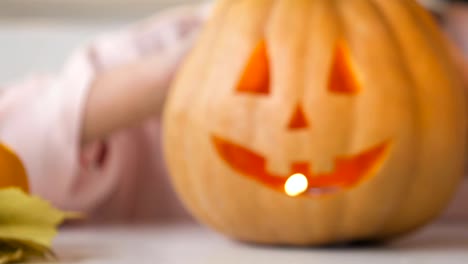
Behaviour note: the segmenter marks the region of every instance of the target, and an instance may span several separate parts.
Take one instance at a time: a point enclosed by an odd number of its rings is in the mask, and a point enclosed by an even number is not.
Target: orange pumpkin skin
[[[174,186],[184,204],[198,220],[235,239],[265,244],[318,245],[357,240],[382,240],[406,233],[424,225],[435,218],[446,207],[463,175],[467,126],[463,85],[442,35],[428,14],[414,1],[363,0],[343,1],[222,0],[216,5],[212,19],[205,27],[195,48],[180,71],[169,96],[164,115],[164,152]],[[309,181],[309,191],[294,197],[288,196],[281,188],[288,176],[296,172],[303,174]]]
[[[29,192],[29,185],[28,180],[25,169],[20,159],[12,151],[2,144],[0,144],[0,189],[4,188],[15,187],[19,188],[25,192]]]

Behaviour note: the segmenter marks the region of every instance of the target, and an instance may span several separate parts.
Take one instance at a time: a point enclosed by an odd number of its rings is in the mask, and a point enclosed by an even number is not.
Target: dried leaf
[[[30,196],[18,188],[8,188],[4,189],[0,189],[0,264],[9,262],[18,258],[25,259],[31,257],[48,257],[53,256],[51,249],[52,239],[57,235],[57,228],[68,216],[68,214],[54,208],[47,202],[37,197]],[[8,249],[2,252],[2,248]]]
[[[24,259],[24,251],[21,249],[5,248],[1,248],[0,246],[0,264],[4,264],[14,262],[18,262]]]

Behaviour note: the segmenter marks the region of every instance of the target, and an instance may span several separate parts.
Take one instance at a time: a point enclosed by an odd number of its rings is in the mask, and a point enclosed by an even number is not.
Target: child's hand
[[[150,117],[160,117],[169,86],[178,67],[193,44],[198,30],[202,25],[207,15],[207,8],[196,10],[183,10],[167,14],[159,19],[166,25],[161,30],[173,31],[168,38],[174,38],[175,34],[178,39],[164,40],[171,44],[166,46],[163,51],[157,51],[157,47],[148,47],[148,41],[151,45],[152,40],[142,40],[147,43],[134,43],[138,46],[146,45],[147,53],[142,55],[139,59],[130,63],[118,66],[99,74],[91,88],[85,114],[82,137],[83,144],[102,138],[119,129],[129,127]],[[164,38],[164,34],[156,34],[159,32],[152,32],[156,33],[155,37]],[[159,40],[155,40],[153,45],[157,46]]]

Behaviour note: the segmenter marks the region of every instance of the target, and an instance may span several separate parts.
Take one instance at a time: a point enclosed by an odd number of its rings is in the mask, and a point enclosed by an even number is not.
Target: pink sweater
[[[98,38],[75,53],[59,74],[52,76],[36,76],[8,86],[0,90],[0,140],[14,150],[24,162],[29,175],[32,192],[49,200],[62,209],[89,212],[92,222],[119,222],[152,221],[172,218],[187,219],[188,215],[178,201],[170,185],[162,159],[160,139],[160,125],[158,116],[140,125],[117,132],[102,142],[96,142],[81,150],[79,143],[82,119],[90,85],[97,73],[108,68],[137,59],[151,52],[165,53],[166,48],[177,45],[185,45],[197,34],[200,25],[193,23],[193,16],[205,16],[207,9],[196,7],[182,7],[185,16],[168,16],[160,15],[145,22]],[[468,181],[465,181],[453,202],[441,219],[468,222]]]

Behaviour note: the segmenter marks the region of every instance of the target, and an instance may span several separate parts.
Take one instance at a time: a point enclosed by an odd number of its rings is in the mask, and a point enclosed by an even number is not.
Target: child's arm
[[[144,24],[136,26],[130,35],[123,36],[128,40],[123,40],[125,48],[114,44],[111,38],[102,44],[103,53],[112,55],[124,54],[130,62],[117,65],[113,65],[99,74],[92,83],[84,117],[82,142],[87,143],[104,137],[121,128],[136,124],[151,116],[160,116],[166,94],[174,73],[182,59],[190,48],[201,24],[206,16],[209,6],[203,6],[194,10],[194,7],[176,9],[147,22],[151,29],[145,29]],[[153,26],[159,20],[160,28]],[[95,58],[99,60],[106,60],[106,58]],[[158,35],[156,39],[154,34]]]
[[[39,76],[6,87],[0,91],[0,141],[16,152],[26,167],[32,192],[45,198],[64,209],[89,211],[110,194],[122,175],[110,169],[104,172],[95,172],[92,167],[82,165],[84,143],[96,142],[108,135],[150,117],[159,115],[164,97],[174,71],[194,39],[207,14],[205,9],[195,6],[187,6],[164,13],[143,23],[132,26],[124,30],[103,36],[75,52],[60,72],[53,76]],[[120,152],[119,148],[111,146],[111,152]]]
[[[177,52],[161,54],[119,66],[101,74],[95,79],[90,89],[84,116],[82,139],[82,143],[85,144],[105,137],[117,130],[137,124],[151,116],[160,116],[168,87],[169,87],[172,75],[183,52],[177,51]]]

